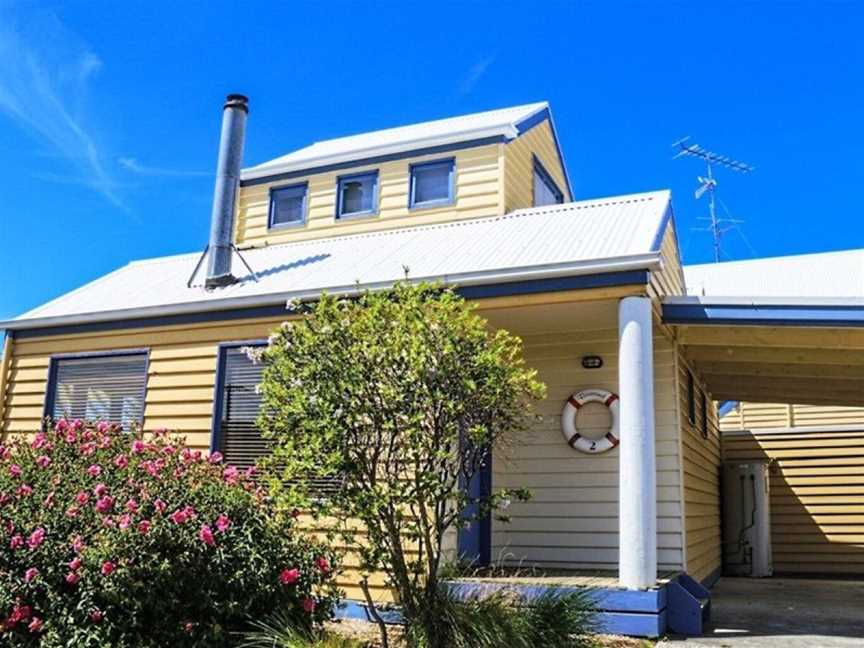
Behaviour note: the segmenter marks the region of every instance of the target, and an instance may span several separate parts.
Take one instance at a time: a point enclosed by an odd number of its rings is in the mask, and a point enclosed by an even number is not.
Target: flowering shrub
[[[0,449],[0,644],[12,646],[229,646],[250,620],[278,611],[289,615],[303,629],[330,618],[337,593],[333,584],[333,557],[327,550],[293,531],[291,517],[279,516],[248,473],[223,464],[218,453],[205,457],[162,431],[145,440],[122,432],[117,426],[60,420],[54,429],[29,439],[18,437]]]

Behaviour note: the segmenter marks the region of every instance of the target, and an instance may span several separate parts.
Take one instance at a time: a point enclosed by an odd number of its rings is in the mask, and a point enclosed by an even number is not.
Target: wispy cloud
[[[496,58],[494,55],[486,57],[472,65],[465,76],[462,80],[459,86],[459,94],[466,95],[470,93],[486,73],[492,64],[494,64]]]
[[[130,157],[121,157],[117,159],[118,164],[126,170],[139,175],[146,176],[181,177],[204,177],[214,175],[211,172],[177,169],[141,164],[136,158]]]
[[[25,15],[14,12],[11,5],[5,5],[0,12],[0,112],[46,145],[70,166],[72,174],[46,174],[45,180],[52,176],[85,185],[96,191],[113,205],[127,209],[118,191],[119,186],[104,163],[105,157],[85,119],[81,117],[82,108],[86,101],[91,81],[103,65],[101,60],[84,41],[66,28],[54,13],[36,10],[28,11]]]

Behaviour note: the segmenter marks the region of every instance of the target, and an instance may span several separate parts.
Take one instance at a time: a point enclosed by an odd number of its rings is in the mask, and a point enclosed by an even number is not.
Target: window
[[[306,205],[307,183],[275,188],[270,190],[269,228],[293,227],[303,225],[305,221]]]
[[[454,200],[455,159],[410,165],[410,184],[409,207],[414,208],[452,204]]]
[[[241,468],[247,468],[255,464],[256,460],[267,453],[267,445],[255,423],[260,410],[262,400],[257,388],[261,381],[263,365],[253,363],[247,356],[245,350],[246,346],[258,346],[255,344],[224,346],[220,348],[216,403],[215,407],[216,425],[214,447],[222,453],[226,462]]]
[[[701,419],[701,431],[702,435],[706,440],[709,436],[709,427],[708,423],[709,419],[708,414],[708,404],[706,394],[703,392],[700,393]]]
[[[337,184],[337,218],[350,218],[375,214],[377,210],[377,198],[378,172],[373,172],[340,177]]]
[[[546,170],[536,156],[534,156],[533,189],[533,206],[540,206],[563,203],[563,194],[558,188],[551,176]]]
[[[46,415],[55,420],[62,418],[77,418],[90,421],[105,421],[119,424],[128,432],[134,424],[142,424],[147,376],[148,355],[145,350],[104,354],[92,354],[76,356],[61,356],[52,358],[49,370],[49,380],[45,411]]]
[[[257,460],[269,453],[269,442],[262,437],[256,423],[262,404],[262,398],[258,388],[261,382],[264,366],[253,362],[246,354],[246,348],[253,346],[264,346],[264,341],[224,344],[219,352],[215,402],[214,407],[214,434],[212,448],[222,453],[226,463],[242,468],[253,466]],[[315,481],[315,490],[322,495],[337,489],[343,483],[339,477],[319,479]]]
[[[696,420],[695,405],[695,387],[693,374],[688,369],[687,374],[687,395],[688,415],[688,419],[691,425],[695,425]]]

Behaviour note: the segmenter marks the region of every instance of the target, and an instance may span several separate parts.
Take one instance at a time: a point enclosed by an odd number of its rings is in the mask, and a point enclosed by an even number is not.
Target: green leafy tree
[[[311,306],[292,305],[302,318],[283,324],[258,354],[265,366],[262,390],[265,407],[258,424],[273,444],[270,486],[284,504],[313,512],[321,525],[329,519],[347,546],[358,553],[363,573],[383,572],[394,589],[406,621],[419,643],[436,648],[445,642],[438,617],[440,605],[439,571],[455,546],[457,528],[479,517],[499,513],[503,502],[528,497],[524,491],[499,490],[485,497],[471,498],[465,487],[489,460],[493,447],[513,443],[531,420],[532,404],[543,396],[546,388],[524,364],[520,339],[503,330],[493,331],[456,292],[436,285],[402,283],[385,292],[367,292],[352,300],[325,296]],[[373,613],[377,616],[365,579],[362,584]]]

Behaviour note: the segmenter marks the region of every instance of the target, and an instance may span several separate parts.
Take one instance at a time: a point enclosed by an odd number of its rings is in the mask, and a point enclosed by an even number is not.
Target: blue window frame
[[[339,177],[337,183],[337,204],[336,219],[346,219],[376,215],[378,206],[378,170]]]
[[[149,349],[130,349],[121,351],[55,355],[50,358],[48,380],[44,408],[44,416],[56,421],[61,418],[117,423],[127,432],[143,422],[149,361]]]
[[[296,227],[304,225],[306,219],[307,183],[271,188],[270,195],[268,227],[272,228]]]
[[[533,206],[540,206],[563,203],[564,199],[563,194],[551,176],[546,170],[536,155],[533,158]]]
[[[455,200],[455,159],[450,159],[414,164],[410,166],[409,209],[420,208],[453,204]]]

